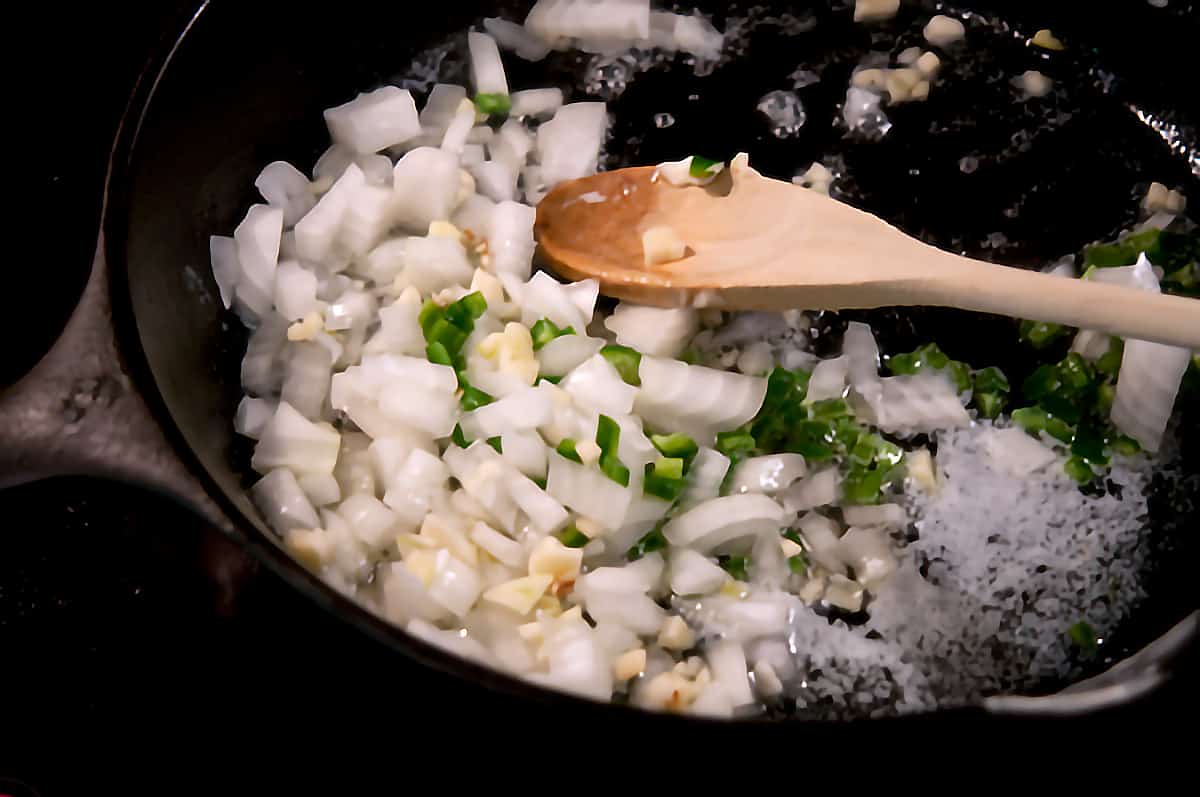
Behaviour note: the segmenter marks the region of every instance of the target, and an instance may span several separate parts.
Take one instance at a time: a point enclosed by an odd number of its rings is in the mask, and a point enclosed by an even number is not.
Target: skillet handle
[[[161,492],[185,505],[228,534],[234,534],[234,526],[185,466],[139,392],[117,345],[108,274],[101,235],[85,290],[63,332],[46,356],[20,381],[0,393],[0,488],[53,476],[68,475],[91,475],[124,481]]]

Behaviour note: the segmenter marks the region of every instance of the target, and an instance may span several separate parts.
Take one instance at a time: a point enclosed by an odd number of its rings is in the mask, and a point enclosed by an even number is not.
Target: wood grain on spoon
[[[557,185],[538,206],[536,232],[543,260],[566,279],[597,278],[604,294],[657,306],[695,305],[733,309],[838,309],[925,305],[953,307],[1100,330],[1117,335],[1200,349],[1200,301],[1082,280],[1067,279],[958,256],[917,241],[878,218],[813,191],[768,178],[737,162],[709,186],[678,187],[656,177],[656,167],[638,167],[603,173]],[[641,234],[657,226],[670,226],[688,246],[684,259],[646,268]]]

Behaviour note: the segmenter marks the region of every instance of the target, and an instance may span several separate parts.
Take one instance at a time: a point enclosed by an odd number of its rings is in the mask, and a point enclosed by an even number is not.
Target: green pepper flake
[[[1124,345],[1123,341],[1119,338],[1110,338],[1110,344],[1108,349],[1096,362],[1094,366],[1098,372],[1108,377],[1116,377],[1119,371],[1123,357]]]
[[[640,353],[632,348],[611,343],[600,350],[600,354],[613,365],[625,382],[634,386],[641,386],[639,373],[641,357]]]
[[[472,411],[488,404],[492,403],[495,399],[489,394],[470,385],[465,385],[462,394],[460,401],[461,408],[465,411]]]
[[[667,541],[662,532],[662,527],[666,522],[661,520],[658,525],[645,535],[627,552],[626,556],[629,561],[635,561],[650,553],[665,549],[668,545]]]
[[[1133,438],[1123,435],[1119,435],[1109,442],[1114,453],[1121,456],[1128,457],[1136,456],[1141,450],[1140,444]]]
[[[1080,457],[1073,456],[1064,464],[1064,469],[1068,476],[1080,484],[1087,484],[1093,481],[1095,476],[1091,466]]]
[[[686,485],[683,475],[683,460],[679,458],[660,458],[654,463],[647,464],[644,472],[643,493],[673,502],[682,492]]]
[[[1057,324],[1024,320],[1020,324],[1019,338],[1037,349],[1042,349],[1047,347],[1067,333],[1067,327]]]
[[[454,444],[461,448],[466,448],[470,445],[470,441],[466,438],[460,424],[456,424],[452,432],[451,439]]]
[[[602,452],[599,461],[600,470],[611,479],[624,487],[629,486],[630,475],[629,469],[619,460],[617,452],[619,447],[620,433],[620,426],[610,417],[603,414],[599,416],[595,441]]]
[[[1117,267],[1136,264],[1140,254],[1144,252],[1154,261],[1153,253],[1157,255],[1161,232],[1156,228],[1126,235],[1114,243],[1092,245],[1084,248],[1084,266]]]
[[[436,341],[427,345],[426,349],[427,359],[432,363],[449,366],[453,367],[454,363],[453,359],[442,342]]]
[[[787,562],[790,572],[801,575],[807,574],[808,568],[808,562],[804,554],[800,553],[788,558]]]
[[[502,443],[500,435],[486,439],[486,443],[498,453],[503,455]]]
[[[872,469],[859,465],[853,465],[845,477],[843,483],[843,498],[846,503],[857,505],[869,505],[876,504],[880,501],[885,484],[886,476],[885,470],[877,468]]]
[[[757,444],[754,437],[744,429],[720,433],[716,436],[715,447],[719,453],[731,458],[735,455],[743,455],[755,449]]]
[[[1082,653],[1086,655],[1093,655],[1098,649],[1100,640],[1094,628],[1088,622],[1080,620],[1069,627],[1067,631],[1068,637],[1073,645]]]
[[[583,548],[589,541],[588,537],[578,530],[578,529],[573,523],[558,534],[558,538],[563,545],[569,548]]]
[[[446,320],[458,328],[468,333],[474,330],[474,321],[481,317],[486,311],[487,305],[486,301],[480,292],[473,292],[446,307],[444,313]]]
[[[479,112],[488,115],[506,115],[510,113],[512,106],[511,98],[508,94],[492,93],[482,93],[476,95],[474,99],[474,104]]]
[[[689,167],[689,175],[694,178],[701,179],[711,176],[715,166],[723,165],[721,161],[714,160],[698,156],[692,156]]]
[[[816,461],[829,460],[837,454],[836,447],[835,424],[827,420],[807,420],[796,424],[792,429],[784,446],[788,452],[802,454],[807,460]]]
[[[1086,391],[1095,381],[1095,373],[1091,366],[1080,354],[1072,352],[1058,365],[1059,378],[1063,387],[1073,393],[1080,393]]]
[[[699,450],[697,443],[690,437],[681,433],[675,433],[668,435],[651,435],[650,439],[655,448],[665,457],[682,459],[684,472],[687,471]]]
[[[573,327],[568,327],[561,329],[548,319],[544,318],[534,323],[530,331],[533,342],[533,347],[535,351],[539,350],[545,345],[551,341],[559,337],[575,334]]]
[[[1089,425],[1080,425],[1076,430],[1070,449],[1071,454],[1092,466],[1106,466],[1109,462],[1109,458],[1105,452],[1105,441],[1101,431]]]
[[[427,300],[423,305],[418,317],[418,322],[428,340],[433,324],[444,319],[444,314],[441,308],[432,300]]]
[[[848,415],[849,411],[845,400],[841,399],[827,399],[812,403],[809,407],[809,414],[812,419],[817,420],[831,420]]]
[[[749,581],[748,568],[750,561],[748,557],[742,556],[718,556],[718,565],[727,572],[730,576],[739,581]]]
[[[954,384],[957,390],[961,393],[971,390],[972,384],[971,369],[966,363],[959,361],[950,361],[947,369]]]
[[[577,450],[577,444],[575,440],[570,438],[564,438],[556,447],[556,452],[561,456],[577,463],[582,464],[582,460]]]
[[[974,392],[980,393],[1007,394],[1010,390],[1010,383],[1003,371],[995,367],[987,367],[975,373],[974,378]]]
[[[980,417],[991,419],[999,417],[1005,405],[1006,401],[1002,395],[994,393],[975,393],[973,400],[978,410]]]

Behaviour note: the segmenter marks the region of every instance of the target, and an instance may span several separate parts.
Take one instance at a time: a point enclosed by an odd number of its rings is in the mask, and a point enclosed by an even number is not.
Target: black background
[[[1150,739],[1194,740],[1195,685],[1178,684],[1134,706],[1077,721],[983,723],[969,716],[952,728],[936,722],[816,730],[756,728],[682,735],[648,720],[642,728],[579,727],[567,717],[484,694],[419,671],[355,637],[251,563],[193,515],[159,496],[91,479],[69,477],[0,492],[0,777],[18,777],[44,794],[181,792],[213,781],[229,792],[233,769],[248,765],[270,779],[272,794],[297,775],[312,788],[323,774],[343,781],[336,793],[360,793],[343,780],[377,777],[394,791],[419,783],[412,771],[437,752],[458,757],[510,749],[521,760],[585,758],[603,771],[626,774],[658,759],[696,771],[747,767],[743,788],[772,773],[796,783],[815,768],[809,758],[831,743],[843,753],[884,748],[894,753],[931,738],[972,743],[1001,771],[1011,770],[1019,756],[1048,753],[1066,771],[1105,769],[1104,753]],[[10,334],[0,355],[0,386],[15,380],[49,348],[82,287],[94,248],[107,152],[128,93],[149,49],[180,12],[167,2],[121,10],[105,4],[23,10],[9,27],[10,39],[28,36],[40,44],[9,71],[19,116],[8,152],[34,215],[12,225],[21,243],[10,251],[6,270]],[[501,783],[530,782],[521,765],[473,772]],[[1166,744],[1133,766],[1170,765],[1172,752]],[[721,765],[688,755],[713,743],[723,745]],[[153,769],[181,760],[168,781],[155,780]],[[909,762],[928,775],[941,766],[922,756]],[[1093,745],[1081,758],[1064,747],[1080,740]],[[442,773],[456,779],[471,772],[467,767]]]

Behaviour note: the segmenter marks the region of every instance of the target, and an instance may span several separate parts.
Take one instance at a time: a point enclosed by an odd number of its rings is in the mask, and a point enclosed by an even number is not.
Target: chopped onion
[[[723,639],[710,644],[705,653],[705,658],[712,673],[715,685],[719,685],[735,708],[753,703],[754,699],[750,687],[747,664],[742,646],[733,640]]]
[[[539,0],[526,18],[524,27],[544,41],[552,42],[564,37],[622,43],[627,47],[640,40],[648,39],[650,34],[650,0],[610,0],[598,2],[560,2],[556,0]]]
[[[709,558],[688,548],[672,547],[669,551],[668,575],[671,591],[680,596],[693,596],[706,595],[717,591],[727,580],[728,574]]]
[[[415,104],[410,92],[393,86],[384,86],[374,91],[361,94],[352,101],[323,112],[332,140],[359,154],[371,154],[402,143],[420,134],[421,129]]]
[[[901,528],[908,524],[908,516],[904,508],[896,504],[881,504],[858,506],[849,505],[842,508],[842,515],[845,523],[851,526],[879,526],[891,528]]]
[[[562,106],[551,120],[541,125],[537,132],[537,144],[543,179],[547,185],[552,187],[563,181],[587,176],[595,173],[600,150],[603,144],[608,122],[606,106],[601,102],[581,102]]]
[[[352,257],[363,257],[383,240],[394,222],[393,191],[391,187],[364,182],[348,194],[347,204],[338,240]]]
[[[381,502],[372,496],[357,494],[349,497],[340,504],[337,511],[347,522],[356,538],[370,550],[378,551],[391,544],[396,532],[396,520],[391,511]]]
[[[467,38],[472,70],[473,81],[477,94],[491,94],[508,96],[508,85],[496,40],[486,33],[469,32]]]
[[[313,168],[313,177],[317,182],[311,185],[310,189],[315,195],[325,193],[332,183],[339,179],[345,171],[355,160],[355,153],[344,147],[334,144],[327,149],[318,159]]]
[[[795,513],[833,504],[839,499],[841,478],[837,467],[831,467],[815,473],[796,483],[781,494],[780,499],[787,513]]]
[[[445,131],[440,148],[457,156],[461,156],[469,135],[475,123],[476,115],[476,108],[470,100],[463,99],[460,103]]]
[[[730,487],[731,493],[766,493],[771,494],[784,490],[808,472],[804,457],[798,454],[784,453],[751,458],[742,461],[734,470]]]
[[[413,297],[415,301],[409,301],[403,298],[379,310],[380,328],[365,346],[364,353],[387,353],[420,356],[424,353],[426,343],[418,319],[420,310],[419,297]]]
[[[537,431],[510,431],[501,434],[502,455],[505,460],[526,476],[536,479],[544,479],[547,472],[547,447]]]
[[[558,88],[547,88],[518,91],[511,95],[512,107],[510,113],[512,117],[546,117],[551,116],[563,105],[563,91]]]
[[[633,490],[621,486],[594,467],[588,467],[578,464],[553,453],[549,455],[547,482],[547,492],[562,504],[606,529],[613,530],[621,528],[633,498]],[[631,478],[631,487],[635,484]]]
[[[449,219],[459,203],[459,162],[455,154],[434,147],[419,147],[407,153],[396,164],[393,175],[394,210],[396,223],[414,233],[426,233],[431,222]]]
[[[437,236],[409,238],[404,252],[405,265],[404,276],[411,285],[426,294],[470,282],[474,270],[460,241],[453,238]]]
[[[466,615],[482,592],[482,584],[477,573],[472,567],[453,556],[448,550],[442,549],[436,554],[434,578],[428,589],[428,594],[434,601],[460,618]]]
[[[274,289],[274,304],[280,315],[291,321],[303,319],[311,312],[321,312],[322,304],[317,298],[317,277],[313,272],[301,266],[299,262],[290,260],[279,263],[276,273]]]
[[[1018,478],[1028,477],[1058,459],[1054,450],[1028,434],[1019,428],[1012,427],[1004,429],[987,429],[983,437],[983,446],[991,461],[991,465],[996,469]],[[858,524],[863,522],[846,517],[847,523]]]
[[[281,535],[292,529],[309,529],[317,527],[319,523],[316,511],[301,488],[293,472],[285,468],[279,468],[271,471],[251,488],[251,495],[255,504],[264,515],[270,527]]]
[[[968,425],[970,420],[956,387],[943,372],[925,372],[909,376],[896,376],[879,379],[872,390],[859,391],[869,410],[864,414],[884,431],[902,434],[926,433]]]
[[[365,174],[352,162],[336,181],[333,186],[295,226],[297,251],[303,260],[320,263],[325,262],[334,254],[334,248],[352,195],[366,184]]]
[[[510,274],[522,280],[530,278],[533,255],[536,247],[533,230],[536,213],[535,209],[517,202],[505,201],[496,205],[490,215],[486,230],[489,251],[491,258],[491,269],[498,274]]]
[[[510,532],[516,531],[518,508],[503,480],[509,467],[484,441],[476,441],[465,450],[452,445],[444,453],[443,458],[451,473],[461,484],[464,490],[485,509],[503,530]]]
[[[626,383],[613,365],[602,354],[597,353],[566,375],[560,383],[560,387],[572,396],[576,403],[610,415],[629,414],[632,410],[639,389]]]
[[[558,337],[545,344],[535,353],[539,363],[539,374],[551,376],[563,376],[597,354],[605,344],[604,339],[588,337],[582,334],[573,334]]]
[[[680,498],[680,509],[687,509],[718,497],[721,487],[728,472],[730,461],[728,457],[710,448],[701,447],[693,461],[687,477],[687,484]]]
[[[328,506],[337,503],[341,500],[341,490],[338,482],[332,473],[306,473],[298,476],[297,480],[301,488],[314,506],[319,507]]]
[[[283,227],[283,211],[267,205],[253,205],[234,233],[238,262],[242,268],[235,292],[237,296],[256,316],[261,317],[270,311],[273,297],[275,276]]]
[[[507,486],[514,501],[529,520],[530,525],[540,533],[551,534],[561,530],[569,522],[569,515],[562,505],[523,474],[513,472],[507,479]]]
[[[500,46],[513,52],[521,58],[530,61],[539,61],[546,57],[550,51],[549,47],[541,40],[527,31],[524,26],[510,21],[498,18],[486,18],[483,22],[484,27]],[[513,96],[515,102],[516,92]]]
[[[508,432],[533,430],[550,422],[553,408],[549,393],[538,387],[530,387],[521,391],[510,394],[498,400],[463,415],[460,422],[463,431],[469,438],[489,438],[502,435]]]
[[[448,616],[448,612],[432,600],[420,579],[402,562],[386,562],[380,564],[376,576],[379,580],[381,593],[383,597],[382,608],[385,617],[395,623],[404,624],[419,619],[431,622],[441,621]],[[422,624],[422,628],[434,628]],[[408,630],[413,631],[411,624]]]
[[[496,202],[512,201],[515,197],[518,173],[510,164],[499,161],[489,161],[472,166],[469,170],[475,180],[479,193]]]
[[[843,352],[847,361],[847,371],[850,383],[855,388],[873,383],[879,379],[880,354],[873,333],[868,325],[860,322],[849,322],[843,340]]]
[[[767,380],[688,364],[674,360],[643,356],[639,372],[643,387],[637,394],[636,411],[652,428],[669,432],[682,432],[691,436],[702,445],[710,445],[717,432],[733,429],[751,420],[760,408],[766,393]]]
[[[663,527],[663,534],[672,545],[688,546],[705,553],[719,548],[725,551],[749,550],[753,537],[765,532],[777,533],[784,520],[783,510],[776,502],[762,495],[745,494],[720,497],[699,505],[673,518]]]
[[[806,402],[814,402],[822,400],[839,399],[845,396],[850,363],[849,358],[845,356],[818,361],[812,372],[806,396]]]
[[[252,467],[261,474],[279,468],[290,468],[298,472],[332,472],[337,459],[341,436],[328,424],[317,424],[310,421],[285,402],[280,402],[273,418],[263,429],[252,459]]]
[[[645,354],[662,357],[677,357],[699,330],[698,310],[690,308],[658,308],[635,305],[620,301],[612,314],[604,322],[605,327],[614,333],[619,344],[629,346]]]
[[[469,231],[477,238],[485,238],[490,227],[492,217],[496,207],[496,203],[479,194],[473,194],[462,203],[452,217],[452,223],[461,230]]]
[[[287,354],[281,393],[281,400],[294,408],[306,418],[316,421],[322,417],[328,396],[333,362],[329,352],[319,344],[311,342],[292,343]]]
[[[840,556],[845,563],[853,569],[856,580],[868,589],[873,590],[883,583],[896,569],[897,561],[887,534],[882,528],[851,527],[843,534],[839,541]]]
[[[234,428],[237,433],[255,440],[259,439],[265,427],[275,413],[276,409],[275,403],[264,399],[245,396],[238,405],[234,421]]]
[[[1183,379],[1191,361],[1191,352],[1187,349],[1143,341],[1127,339],[1125,345],[1110,418],[1118,429],[1136,440],[1146,450],[1155,454],[1159,449]]]
[[[839,536],[839,529],[835,521],[813,512],[799,518],[798,527],[809,553],[810,558],[832,573],[845,574],[845,567],[840,557]]]
[[[289,163],[282,161],[276,161],[266,165],[255,181],[255,186],[268,204],[282,210],[284,228],[291,228],[315,205],[316,199],[309,181],[305,175]]]
[[[263,397],[270,396],[278,391],[282,380],[282,372],[280,356],[287,342],[287,322],[276,314],[262,319],[249,338],[246,354],[241,364],[241,383],[243,388],[252,395]]]

